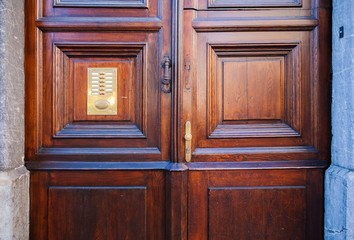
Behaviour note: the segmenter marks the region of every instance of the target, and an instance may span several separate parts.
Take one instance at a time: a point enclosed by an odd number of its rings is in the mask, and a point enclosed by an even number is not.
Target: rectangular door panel
[[[49,187],[48,202],[48,233],[49,239],[142,239],[146,239],[146,231],[145,233],[146,219],[146,187]]]
[[[143,7],[141,8],[147,7],[147,1],[145,0],[130,1],[116,0],[110,0],[106,1],[98,0],[94,1],[84,0],[54,0],[53,8],[54,7],[60,7],[58,6],[67,7],[80,7],[78,6],[85,7],[136,7],[134,8]]]
[[[38,224],[31,225],[32,239],[148,239],[165,239],[164,224],[165,185],[164,174],[160,171],[94,171],[54,172],[32,172],[31,179],[32,189],[30,194],[37,199],[31,203],[32,211],[38,213],[31,218]]]
[[[260,170],[210,171],[206,170],[189,171],[189,186],[188,235],[188,239],[216,239],[220,240],[247,239],[320,239],[310,237],[317,234],[321,235],[321,225],[310,225],[320,219],[322,215],[322,202],[318,200],[322,195],[322,190],[316,189],[322,180],[322,170]],[[309,176],[316,177],[316,179],[308,180]]]
[[[231,0],[233,1],[227,0],[210,0],[206,3],[208,4],[208,8],[225,8],[246,7],[251,7],[255,8],[266,7],[301,7],[302,5],[302,1],[300,0],[247,0]]]
[[[266,186],[264,187],[217,187],[208,189],[209,195],[208,213],[209,219],[209,239],[232,239],[236,236],[240,239],[304,239],[305,233],[305,186],[276,186],[272,187]]]
[[[54,0],[50,1],[46,0],[38,0],[38,3],[42,11],[43,17],[54,17],[58,20],[69,22],[67,17],[80,18],[85,17],[116,18],[127,18],[132,17],[149,19],[158,17],[159,14],[158,9],[158,5],[162,3],[157,0],[108,0],[104,1],[100,0]],[[75,21],[82,21],[82,19],[69,19]]]
[[[252,9],[261,9],[259,10],[268,9],[276,10],[279,9],[289,9],[293,10],[302,9],[307,9],[312,7],[313,5],[310,0],[185,0],[186,4],[196,4],[198,10],[229,10],[242,9],[242,8],[254,10]]]

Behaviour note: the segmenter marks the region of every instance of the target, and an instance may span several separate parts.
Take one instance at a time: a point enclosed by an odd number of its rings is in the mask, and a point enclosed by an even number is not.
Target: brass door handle
[[[165,55],[162,62],[162,66],[164,70],[164,74],[163,77],[161,81],[162,85],[161,88],[164,93],[170,93],[171,91],[171,79],[170,70],[171,66],[172,66],[170,57],[167,55]]]
[[[188,120],[185,124],[185,137],[184,135],[185,143],[185,160],[186,162],[190,162],[191,160],[191,142],[192,138],[191,129],[191,124]]]

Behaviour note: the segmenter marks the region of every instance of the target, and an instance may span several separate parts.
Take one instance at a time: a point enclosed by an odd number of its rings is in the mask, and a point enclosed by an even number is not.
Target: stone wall
[[[354,0],[333,0],[332,59],[333,74],[332,93],[332,164],[326,173],[325,184],[325,240],[331,240],[354,239],[354,33],[353,29],[354,23]],[[339,39],[339,27],[344,26],[344,37]]]
[[[28,239],[29,233],[29,173],[23,165],[24,147],[24,74],[23,70],[24,66],[24,0],[0,0],[0,240]]]

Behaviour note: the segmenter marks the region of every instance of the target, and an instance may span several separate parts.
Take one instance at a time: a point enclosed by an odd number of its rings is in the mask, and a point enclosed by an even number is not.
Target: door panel
[[[313,127],[311,123],[311,107],[309,103],[311,99],[311,74],[308,62],[312,61],[311,56],[303,53],[312,51],[310,34],[306,32],[247,32],[233,33],[225,32],[220,40],[220,33],[202,33],[197,33],[197,57],[206,61],[198,61],[196,68],[197,73],[196,84],[193,93],[195,127],[193,133],[194,155],[206,154],[213,150],[209,148],[271,147],[281,147],[286,151],[295,146],[302,146],[297,150],[307,152],[317,152],[313,147],[312,138]],[[202,156],[196,156],[201,160]]]
[[[164,173],[160,171],[76,171],[59,171],[45,172],[32,172],[31,179],[33,185],[31,191],[32,196],[36,196],[36,200],[31,203],[32,212],[37,214],[31,215],[31,221],[38,223],[31,228],[32,239],[132,239],[165,239],[164,221],[165,187]],[[42,216],[40,219],[35,216]]]
[[[111,239],[146,239],[145,224],[146,226],[145,203],[145,187],[53,187],[49,187],[48,224],[50,226],[48,235],[50,239],[98,239],[102,238]],[[87,230],[79,231],[83,226]],[[63,206],[60,210],[55,206]],[[115,205],[111,206],[113,201]]]
[[[98,0],[55,0],[51,1],[43,0],[38,0],[38,4],[42,9],[43,17],[117,17],[121,18],[124,17],[140,17],[144,18],[151,17],[158,17],[159,15],[158,10],[160,2],[157,0],[132,0],[125,1],[121,0],[110,0],[106,1]]]
[[[200,0],[198,1],[199,7],[199,9],[203,9],[208,8],[208,9],[219,8],[271,8],[288,7],[286,8],[302,7],[303,5],[308,6],[308,1],[294,0]]]
[[[321,239],[322,224],[310,224],[320,220],[322,215],[321,200],[321,195],[314,183],[322,180],[322,170],[265,170],[259,169],[230,171],[225,168],[219,171],[190,171],[189,176],[189,208],[188,212],[189,218],[188,226],[189,230],[188,239],[290,239]]]
[[[304,239],[305,227],[304,221],[305,208],[304,199],[305,191],[303,186],[292,186],[290,187],[276,186],[274,187],[241,187],[227,188],[223,187],[209,188],[209,202],[208,206],[209,224],[209,233],[210,239],[229,239],[236,235],[241,239],[251,238],[256,239],[285,239]],[[254,208],[255,204],[260,208]],[[236,220],[234,216],[240,216]]]
[[[265,120],[271,120],[275,121],[281,119],[283,114],[281,104],[283,100],[281,96],[283,95],[281,90],[283,83],[282,79],[280,75],[283,70],[281,59],[273,58],[253,58],[245,57],[246,59],[238,58],[223,62],[220,71],[222,75],[221,80],[223,87],[222,93],[223,99],[218,101],[222,103],[221,107],[223,110],[222,121],[238,121],[245,120],[249,123],[252,119]],[[263,78],[263,82],[257,81],[259,74]]]
[[[160,147],[159,140],[159,124],[160,120],[159,111],[159,82],[154,80],[158,78],[157,59],[157,33],[148,34],[144,33],[130,34],[118,33],[114,34],[106,33],[88,33],[44,33],[43,37],[46,50],[43,57],[44,65],[44,76],[48,79],[52,79],[52,82],[44,82],[43,91],[43,145],[41,151],[42,155],[47,154],[46,148],[77,148],[81,147],[108,148],[130,148],[133,155],[137,150],[142,149],[141,154],[145,154],[149,160],[149,151],[159,152]],[[115,68],[117,72],[117,95],[115,100],[117,105],[117,113],[113,115],[88,115],[87,108],[88,82],[88,68]],[[159,157],[154,156],[154,160],[161,160],[161,152]],[[85,150],[81,149],[81,154],[85,154]],[[53,70],[56,74],[52,77]]]

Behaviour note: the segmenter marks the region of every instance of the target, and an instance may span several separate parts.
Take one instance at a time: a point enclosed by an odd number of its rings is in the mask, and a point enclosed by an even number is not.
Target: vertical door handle
[[[185,137],[184,135],[185,143],[185,158],[186,162],[190,162],[191,160],[191,142],[192,138],[191,129],[191,124],[188,120],[185,124]]]
[[[170,57],[167,55],[165,55],[162,62],[162,66],[164,71],[164,73],[163,77],[161,81],[162,85],[161,88],[164,93],[170,93],[171,91],[171,77],[170,70],[171,66],[172,66]]]

